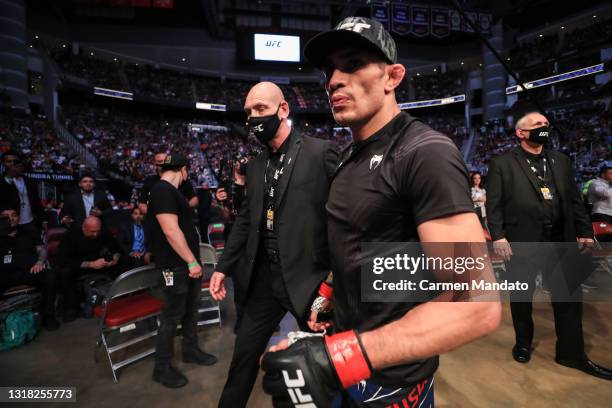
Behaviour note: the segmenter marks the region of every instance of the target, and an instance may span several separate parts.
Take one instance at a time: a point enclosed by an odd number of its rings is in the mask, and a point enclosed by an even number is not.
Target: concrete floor
[[[0,353],[0,386],[73,386],[77,388],[77,407],[143,408],[160,407],[215,407],[224,384],[232,353],[234,338],[232,330],[235,317],[232,302],[226,301],[222,303],[223,327],[209,326],[200,330],[200,345],[219,358],[219,363],[209,368],[183,364],[175,357],[176,365],[189,379],[189,384],[181,389],[169,390],[150,380],[154,360],[150,357],[121,369],[120,384],[113,383],[111,372],[103,354],[97,364],[93,359],[93,346],[95,342],[96,324],[95,319],[79,319],[63,326],[56,332],[42,331],[35,341],[20,348]],[[536,347],[530,364],[522,365],[513,361],[510,352],[514,339],[508,304],[504,304],[503,324],[494,334],[441,357],[441,367],[436,376],[436,407],[612,407],[612,383],[594,378],[553,363],[555,336],[551,307],[547,303],[534,304],[534,317],[536,325]],[[612,368],[612,310],[609,303],[593,303],[584,305],[584,329],[588,355],[596,362]],[[261,391],[261,375],[256,385],[248,406],[254,408],[271,407],[271,400]],[[288,316],[281,325],[281,333],[291,330],[295,324]],[[18,406],[64,406],[59,404],[22,404]],[[181,345],[177,338],[176,350]]]

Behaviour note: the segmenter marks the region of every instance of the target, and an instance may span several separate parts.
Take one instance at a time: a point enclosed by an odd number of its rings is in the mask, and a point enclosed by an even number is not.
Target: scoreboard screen
[[[295,36],[268,34],[263,34],[255,33],[253,38],[254,42],[254,60],[259,61],[298,62],[300,62],[300,36]]]

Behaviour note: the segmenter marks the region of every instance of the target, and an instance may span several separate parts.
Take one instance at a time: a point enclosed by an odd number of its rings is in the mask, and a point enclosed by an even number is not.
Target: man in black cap
[[[151,246],[156,265],[161,272],[164,282],[165,307],[162,313],[160,327],[158,331],[153,380],[169,388],[178,388],[187,384],[187,378],[171,365],[175,332],[178,324],[182,325],[183,342],[182,349],[183,362],[204,365],[214,365],[217,360],[214,356],[204,352],[199,348],[197,334],[198,307],[201,290],[202,268],[199,259],[199,239],[187,199],[179,192],[178,187],[188,179],[189,160],[180,155],[169,154],[165,158],[161,167],[161,179],[152,186],[148,208],[148,213],[151,217]]]
[[[167,155],[165,152],[159,152],[154,155],[154,163],[156,174],[149,176],[143,181],[143,185],[139,194],[139,207],[145,217],[146,216],[152,187],[156,182],[160,180],[162,171],[162,166]],[[195,208],[198,206],[199,200],[191,182],[188,180],[179,186],[179,191],[187,198],[190,208]]]
[[[307,60],[325,73],[325,85],[334,118],[341,125],[350,127],[354,141],[341,156],[341,163],[333,178],[327,203],[328,233],[334,282],[333,335],[301,338],[288,347],[284,341],[263,356],[264,390],[272,395],[275,406],[329,406],[361,406],[376,407],[399,406],[433,406],[433,375],[438,365],[438,356],[494,331],[501,319],[500,301],[462,302],[361,302],[362,242],[410,242],[483,243],[485,238],[471,201],[468,174],[460,152],[449,138],[399,109],[394,91],[404,78],[405,67],[398,63],[394,40],[379,22],[367,18],[351,17],[340,22],[335,29],[318,35],[305,46]]]
[[[105,192],[100,190],[96,190],[96,184],[95,177],[92,173],[84,172],[78,177],[78,184],[79,190],[65,197],[63,207],[59,217],[62,224],[69,226],[74,222],[79,227],[87,217],[92,216],[100,217],[103,212],[111,208],[111,204],[108,200]]]

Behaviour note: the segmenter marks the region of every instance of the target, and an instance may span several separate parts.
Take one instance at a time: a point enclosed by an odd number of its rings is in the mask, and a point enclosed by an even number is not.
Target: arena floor
[[[26,386],[31,385],[75,386],[77,390],[77,406],[90,407],[134,408],[169,407],[215,407],[225,380],[230,361],[234,339],[232,329],[235,318],[233,306],[227,300],[223,304],[223,327],[209,326],[200,331],[200,342],[205,349],[219,357],[220,363],[211,367],[200,367],[177,362],[177,367],[183,371],[190,381],[186,387],[176,390],[166,389],[151,380],[153,361],[151,357],[121,369],[120,383],[114,385],[110,369],[103,353],[98,364],[93,361],[93,346],[95,342],[96,323],[94,319],[79,319],[63,326],[56,332],[42,331],[35,341],[21,348],[0,353],[0,385]],[[535,349],[530,364],[522,365],[513,361],[510,352],[514,337],[508,304],[504,304],[503,324],[494,334],[442,357],[441,366],[435,379],[436,407],[609,407],[612,400],[612,387],[610,383],[555,364],[553,360],[555,339],[552,310],[549,304],[534,304],[536,331]],[[612,311],[609,303],[585,304],[583,321],[587,351],[593,361],[612,368]],[[250,408],[271,407],[271,400],[263,393],[259,380],[249,402]],[[286,332],[295,326],[288,316],[281,325],[281,332]],[[40,407],[42,404],[20,404]],[[177,339],[177,350],[181,345]]]

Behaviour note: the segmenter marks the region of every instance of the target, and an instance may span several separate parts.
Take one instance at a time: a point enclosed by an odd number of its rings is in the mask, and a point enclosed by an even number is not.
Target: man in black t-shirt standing
[[[162,313],[160,327],[158,332],[153,380],[169,388],[177,388],[186,385],[188,381],[178,370],[171,366],[174,346],[173,341],[178,323],[182,325],[183,342],[182,349],[183,362],[204,365],[216,364],[217,359],[199,348],[197,334],[197,326],[198,308],[201,289],[202,268],[199,259],[199,240],[191,212],[187,200],[178,190],[179,185],[188,179],[188,162],[185,157],[178,155],[167,155],[161,167],[161,179],[152,186],[148,208],[150,219],[152,250],[156,265],[162,272],[164,283],[165,307]]]
[[[149,203],[151,190],[154,184],[160,180],[162,172],[162,166],[167,155],[166,153],[157,153],[154,157],[154,164],[156,168],[156,174],[148,177],[143,181],[143,185],[140,192],[138,200],[139,202],[139,207],[145,216],[147,212]],[[188,201],[190,208],[196,208],[198,205],[198,198],[192,184],[188,179],[187,181],[181,183],[178,188]]]
[[[483,231],[473,209],[466,167],[458,150],[450,139],[399,109],[394,91],[405,76],[405,67],[398,63],[394,40],[379,22],[367,18],[351,17],[342,21],[332,30],[315,36],[305,47],[306,58],[325,73],[325,85],[335,122],[351,128],[354,142],[343,154],[331,184],[327,205],[329,242],[333,276],[333,327],[335,334],[322,337],[311,336],[295,341],[287,348],[286,342],[274,347],[263,356],[264,390],[273,395],[274,406],[293,406],[300,402],[312,401],[314,406],[360,406],[375,407],[398,406],[433,406],[433,375],[438,365],[438,356],[495,330],[501,320],[501,307],[499,301],[479,302],[365,302],[361,300],[361,268],[364,256],[361,244],[365,242],[408,242],[485,243]],[[444,292],[433,300],[447,299]]]

